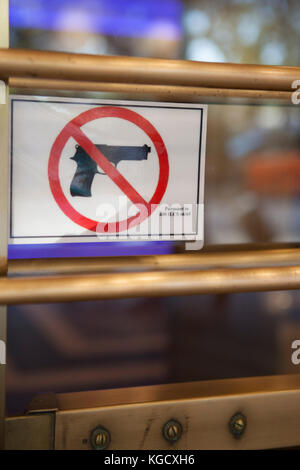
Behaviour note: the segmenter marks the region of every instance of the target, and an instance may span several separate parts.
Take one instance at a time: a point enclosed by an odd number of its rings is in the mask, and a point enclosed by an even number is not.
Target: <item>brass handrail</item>
[[[48,51],[39,51],[20,49],[0,49],[0,79],[7,79],[13,77],[65,80],[135,84],[142,84],[233,89],[258,90],[291,91],[292,82],[300,78],[300,67],[293,67],[200,62],[183,60],[173,60],[116,56],[102,56],[83,54],[76,54]]]
[[[169,296],[200,294],[210,294],[295,289],[300,288],[300,265],[290,266],[254,268],[217,269],[198,271],[160,271],[125,273],[89,274],[81,275],[45,277],[0,278],[0,304],[11,304],[57,302],[93,300],[120,298]]]
[[[258,90],[251,89],[200,87],[141,84],[122,83],[97,82],[73,80],[63,80],[39,78],[33,78],[13,77],[9,79],[9,86],[12,88],[22,89],[57,90],[66,90],[71,91],[116,93],[124,97],[150,99],[178,102],[189,102],[196,103],[205,100],[210,101],[222,98],[238,98],[252,100],[274,100],[287,101],[291,102],[291,97],[292,91]]]

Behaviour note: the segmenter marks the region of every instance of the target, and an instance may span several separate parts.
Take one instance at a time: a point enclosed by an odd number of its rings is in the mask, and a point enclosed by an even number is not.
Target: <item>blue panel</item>
[[[10,0],[10,23],[12,27],[21,28],[88,32],[93,33],[101,33],[107,35],[135,37],[145,37],[173,39],[178,39],[181,35],[181,24],[182,4],[180,0],[84,0],[33,0]]]
[[[58,244],[23,245],[8,245],[8,259],[50,258],[70,257],[119,256],[152,255],[157,254],[166,254],[174,252],[174,243],[167,241],[152,242],[112,242],[80,243]]]

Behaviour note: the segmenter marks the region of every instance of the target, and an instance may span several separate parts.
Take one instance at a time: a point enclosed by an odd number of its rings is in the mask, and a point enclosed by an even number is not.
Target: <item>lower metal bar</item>
[[[67,276],[12,278],[0,278],[0,304],[11,304],[80,301],[119,298],[170,296],[201,294],[209,294],[243,292],[294,289],[298,289],[300,285],[300,266],[283,266],[281,267],[218,269],[201,271],[157,271],[132,273],[92,274]]]
[[[218,88],[200,87],[173,86],[144,84],[96,82],[69,80],[62,80],[35,78],[13,77],[9,79],[9,86],[13,88],[31,89],[54,90],[93,91],[111,93],[116,93],[133,97],[154,98],[160,100],[187,102],[196,102],[203,101],[203,97],[214,98],[242,98],[260,100],[270,99],[273,100],[283,100],[291,103],[292,91],[255,90],[251,89]]]

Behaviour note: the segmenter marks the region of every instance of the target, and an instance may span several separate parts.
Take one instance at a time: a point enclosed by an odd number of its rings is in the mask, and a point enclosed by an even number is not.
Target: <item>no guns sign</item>
[[[200,105],[142,102],[11,96],[11,206],[10,243],[61,243],[118,240],[203,240],[203,206],[206,118],[206,107]]]

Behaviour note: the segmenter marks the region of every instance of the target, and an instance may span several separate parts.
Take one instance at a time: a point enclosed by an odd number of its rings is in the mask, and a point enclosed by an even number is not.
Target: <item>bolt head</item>
[[[170,420],[166,423],[165,424],[163,428],[163,435],[166,440],[171,443],[173,443],[179,440],[182,434],[182,426],[177,420],[171,419],[173,420]]]
[[[247,424],[247,420],[246,416],[239,412],[234,415],[231,418],[229,422],[229,428],[232,435],[236,438],[238,438],[242,436],[246,429]]]
[[[107,449],[110,443],[111,439],[109,431],[101,426],[99,426],[93,430],[90,437],[90,440],[92,448],[96,450],[103,450]]]

